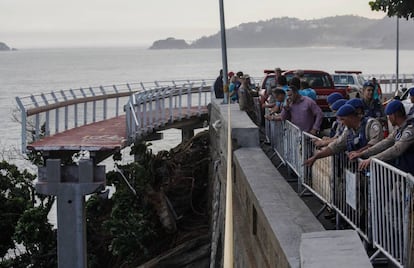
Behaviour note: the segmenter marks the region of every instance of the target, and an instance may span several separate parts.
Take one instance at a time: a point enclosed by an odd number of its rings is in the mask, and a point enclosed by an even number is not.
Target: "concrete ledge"
[[[301,268],[329,268],[333,267],[340,268],[345,268],[352,267],[359,268],[372,267],[368,257],[357,233],[353,230],[340,230],[336,231],[329,231],[308,233],[302,234],[302,241],[300,246],[301,264]]]
[[[228,107],[230,106],[232,133],[232,137],[235,141],[238,147],[257,147],[260,145],[259,134],[259,129],[251,120],[245,111],[241,111],[238,104],[220,104],[222,100],[212,99],[212,108],[211,113],[210,124],[214,124],[218,120],[220,120],[221,130],[217,130],[221,132],[220,137],[227,137],[228,113]],[[228,140],[223,139],[225,143]]]
[[[308,232],[323,231],[324,228],[279,172],[260,148],[240,148],[234,152],[235,188],[234,192],[238,197],[240,204],[240,217],[243,222],[239,224],[247,224],[248,233],[243,233],[242,238],[234,244],[250,243],[249,248],[254,251],[255,260],[254,267],[300,267],[300,243],[302,234]]]

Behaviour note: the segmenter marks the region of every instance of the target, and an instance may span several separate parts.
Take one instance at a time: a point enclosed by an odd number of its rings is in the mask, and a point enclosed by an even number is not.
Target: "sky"
[[[170,37],[191,41],[201,37],[217,33],[220,29],[219,12],[219,0],[68,0],[0,0],[0,41],[17,48],[44,47],[111,46],[150,46],[153,41]],[[379,19],[385,17],[385,13],[371,11],[367,0],[292,0],[288,1],[272,0],[224,0],[226,28],[230,28],[246,22],[252,22],[280,17],[293,17],[301,19],[312,19],[340,15],[357,15],[369,18]]]

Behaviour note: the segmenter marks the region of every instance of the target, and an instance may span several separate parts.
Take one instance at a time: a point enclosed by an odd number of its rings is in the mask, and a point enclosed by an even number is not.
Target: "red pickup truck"
[[[328,104],[326,100],[328,95],[334,92],[338,92],[342,94],[345,98],[349,98],[348,93],[346,89],[335,88],[333,80],[330,74],[326,72],[318,70],[300,70],[304,73],[301,79],[305,79],[309,83],[310,87],[316,91],[317,97],[317,103],[324,113],[326,120],[324,120],[323,128],[330,127],[330,123],[335,119],[335,115],[330,109]],[[270,87],[276,84],[275,81],[275,75],[274,71],[270,70],[265,70],[265,76],[262,81],[261,88],[265,90],[270,86]],[[295,76],[298,70],[290,70],[282,72],[282,75],[286,76],[288,83],[291,78]]]

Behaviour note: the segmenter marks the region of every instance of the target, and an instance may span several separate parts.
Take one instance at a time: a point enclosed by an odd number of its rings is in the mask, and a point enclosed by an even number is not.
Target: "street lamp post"
[[[396,32],[396,89],[398,92],[399,88],[399,18],[397,15]]]

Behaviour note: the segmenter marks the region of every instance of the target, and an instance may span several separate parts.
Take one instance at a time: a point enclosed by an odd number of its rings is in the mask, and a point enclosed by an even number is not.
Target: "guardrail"
[[[359,171],[357,167],[360,160],[356,161],[349,161],[345,153],[341,153],[327,158],[317,160],[312,167],[301,166],[300,170],[295,171],[302,186],[321,200],[324,206],[317,216],[327,207],[334,209],[338,215],[360,234],[367,244],[371,244],[378,250],[371,257],[372,262],[380,252],[398,267],[413,267],[414,263],[414,197],[414,177],[388,164],[376,159],[371,162],[370,170]],[[266,121],[266,134],[271,143],[273,149],[278,156],[291,167],[299,168],[297,159],[306,159],[313,155],[316,149],[314,143],[317,138],[309,133],[293,131],[291,122],[284,122]],[[295,158],[290,156],[296,154]]]
[[[410,256],[413,245],[413,238],[412,234],[413,228],[413,210],[414,178],[413,176],[377,159],[373,159],[371,163],[371,185],[370,185],[372,196],[371,200],[372,214],[372,237],[374,246],[379,250],[371,257],[375,257],[380,251],[398,267],[413,267],[414,263],[413,256]]]
[[[198,83],[193,82],[173,87],[169,86],[148,90],[131,95],[129,101],[125,107],[127,124],[127,136],[130,144],[136,139],[167,123],[171,123],[176,120],[180,120],[194,116],[199,116],[204,113],[207,106],[211,100],[212,88],[211,84],[207,84],[204,80]]]
[[[382,93],[388,94],[392,94],[396,91],[396,86],[397,78],[395,74],[371,74],[369,75],[364,75],[365,79],[370,80],[374,77],[376,78],[378,83],[381,85]],[[400,74],[399,76],[398,83],[400,88],[408,88],[414,85],[414,74]]]
[[[163,85],[168,85],[172,88],[179,88],[186,84],[206,83],[213,83],[214,80],[200,80],[193,80],[159,81],[120,84],[79,88],[80,89],[57,90],[46,93],[33,94],[28,96],[16,97],[16,101],[21,115],[19,120],[21,121],[21,142],[22,152],[25,153],[27,144],[48,136],[64,131],[84,125],[119,116],[124,113],[124,105],[133,93],[140,92],[145,92],[157,88],[163,88]]]

